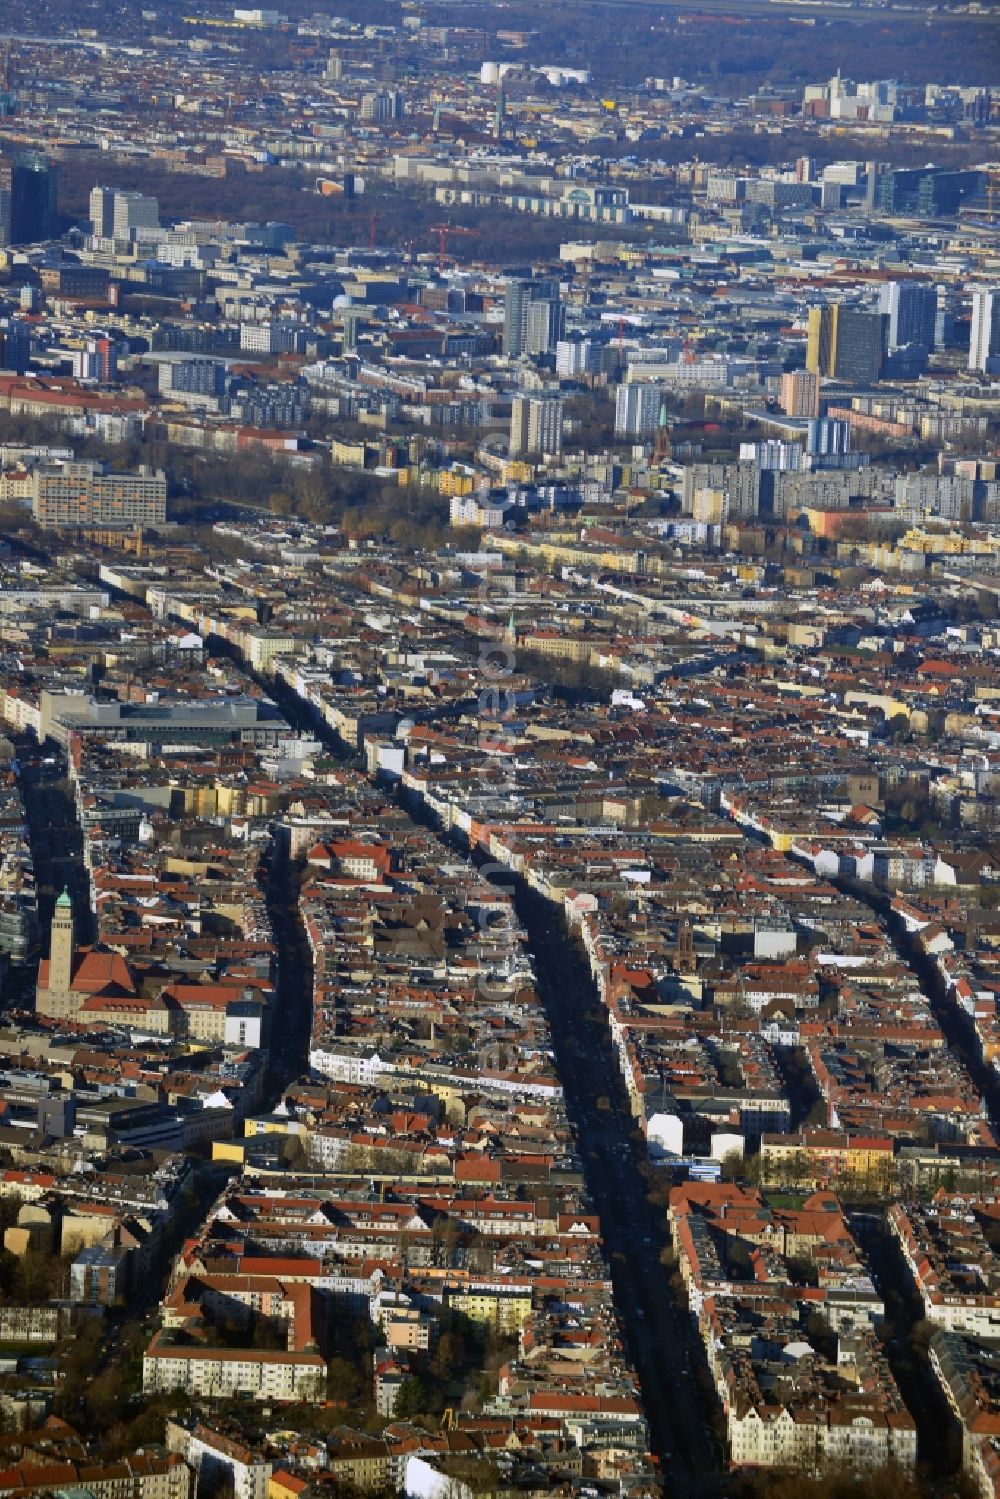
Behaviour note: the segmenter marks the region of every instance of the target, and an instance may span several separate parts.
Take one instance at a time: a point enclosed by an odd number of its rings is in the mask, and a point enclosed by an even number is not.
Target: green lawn
[[[782,1209],[800,1209],[809,1194],[804,1192],[768,1192],[764,1194],[766,1203],[773,1208]]]

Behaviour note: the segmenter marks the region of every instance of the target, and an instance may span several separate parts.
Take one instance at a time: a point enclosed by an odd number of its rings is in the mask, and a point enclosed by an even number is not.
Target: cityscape
[[[552,0],[350,0],[235,9],[230,0],[3,0],[0,45],[0,1499],[993,1499],[1000,1494],[1000,15],[983,0]]]

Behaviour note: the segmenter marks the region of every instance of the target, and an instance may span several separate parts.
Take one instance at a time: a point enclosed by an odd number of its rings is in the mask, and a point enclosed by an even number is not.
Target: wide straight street
[[[587,1187],[600,1217],[614,1285],[615,1298],[629,1350],[639,1373],[655,1451],[673,1492],[707,1494],[723,1480],[707,1425],[713,1413],[696,1381],[696,1360],[704,1359],[683,1307],[674,1300],[660,1255],[669,1242],[665,1218],[651,1210],[639,1165],[642,1147],[630,1138],[632,1130],[624,1086],[611,1049],[610,1032],[583,957],[548,904],[528,892],[520,892],[517,909],[532,941],[539,991],[550,1019],[559,1074],[564,1086],[569,1113],[576,1126]]]

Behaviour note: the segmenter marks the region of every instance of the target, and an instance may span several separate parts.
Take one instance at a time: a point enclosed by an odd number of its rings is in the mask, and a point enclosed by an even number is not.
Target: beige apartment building
[[[166,519],[166,475],[143,464],[137,473],[110,472],[101,464],[93,462],[41,464],[33,473],[31,490],[33,517],[40,526],[53,529],[126,528],[163,524]]]
[[[192,1395],[216,1399],[240,1397],[263,1401],[319,1401],[325,1396],[326,1362],[319,1353],[235,1349],[201,1346],[171,1346],[159,1332],[152,1340],[143,1359],[143,1387],[146,1392],[165,1392],[183,1390]]]

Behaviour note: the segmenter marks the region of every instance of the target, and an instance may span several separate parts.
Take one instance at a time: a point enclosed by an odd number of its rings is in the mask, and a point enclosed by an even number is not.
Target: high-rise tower
[[[68,999],[72,981],[72,972],[75,947],[75,928],[72,901],[66,889],[56,900],[51,928],[48,993],[52,999],[64,996]]]

